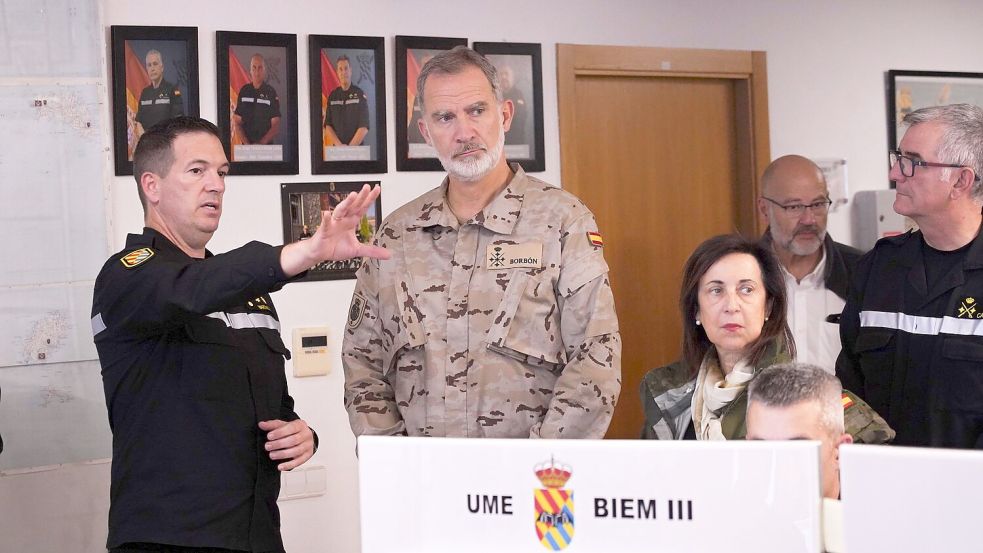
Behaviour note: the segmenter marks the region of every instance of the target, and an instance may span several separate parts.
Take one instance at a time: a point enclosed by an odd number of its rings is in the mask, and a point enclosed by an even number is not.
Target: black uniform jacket
[[[983,298],[983,236],[977,236],[961,261],[929,291],[927,285],[920,232],[910,232],[903,235],[881,239],[859,262],[840,322],[842,350],[837,362],[837,373],[844,387],[853,390],[882,415],[897,432],[896,444],[972,448],[983,448],[983,308],[977,305]]]
[[[254,551],[282,551],[277,504],[280,475],[264,449],[265,433],[258,429],[258,420],[297,420],[286,385],[283,357],[290,356],[280,337],[276,311],[267,293],[279,289],[287,280],[279,264],[280,248],[254,242],[221,255],[191,258],[154,230],[146,229],[142,235],[129,235],[126,249],[108,259],[96,280],[93,304],[93,331],[101,365],[110,424],[113,432],[113,456],[108,548],[127,542],[145,542]]]

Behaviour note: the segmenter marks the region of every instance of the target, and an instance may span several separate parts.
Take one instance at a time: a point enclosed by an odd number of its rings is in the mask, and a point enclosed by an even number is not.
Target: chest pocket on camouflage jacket
[[[547,269],[542,271],[516,272],[507,287],[487,335],[487,348],[530,365],[544,368],[553,372],[559,372],[567,361],[560,333],[560,308],[554,287],[555,280],[558,275],[558,269]]]

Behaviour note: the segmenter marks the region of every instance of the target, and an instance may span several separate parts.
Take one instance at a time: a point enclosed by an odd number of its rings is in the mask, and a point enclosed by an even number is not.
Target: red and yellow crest
[[[150,259],[154,254],[153,250],[145,247],[131,252],[119,259],[126,269],[130,269],[140,265]]]
[[[559,551],[567,547],[572,541],[574,533],[574,512],[573,491],[563,488],[572,475],[572,468],[556,463],[552,457],[549,462],[534,467],[535,473],[545,488],[534,490],[535,516],[536,534],[543,546],[553,551]]]

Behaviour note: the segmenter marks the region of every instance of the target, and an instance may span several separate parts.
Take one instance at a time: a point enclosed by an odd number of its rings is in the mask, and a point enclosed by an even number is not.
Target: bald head
[[[805,194],[809,196],[800,198],[804,201],[810,200],[816,191],[825,197],[827,193],[827,185],[822,171],[814,162],[807,158],[799,155],[786,155],[775,160],[766,168],[762,178],[762,191],[765,196],[770,197],[784,193]]]
[[[817,165],[807,158],[797,155],[787,155],[774,160],[766,169],[762,178],[762,196],[758,201],[759,212],[768,225],[773,245],[784,265],[789,271],[791,256],[808,257],[813,268],[819,262],[820,250],[826,235],[827,213],[827,203],[816,209],[801,209],[802,206],[819,205],[828,199],[828,189],[823,173]],[[798,210],[789,208],[798,205]]]

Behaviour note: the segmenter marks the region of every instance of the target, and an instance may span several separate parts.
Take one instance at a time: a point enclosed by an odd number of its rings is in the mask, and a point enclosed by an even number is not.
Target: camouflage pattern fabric
[[[852,392],[844,390],[843,397],[845,431],[853,437],[854,443],[871,444],[883,444],[890,443],[895,437],[895,432],[883,418],[871,407],[867,403]]]
[[[609,425],[620,390],[621,339],[601,239],[591,212],[573,195],[529,176],[513,164],[514,176],[506,188],[473,218],[461,225],[446,203],[447,182],[398,209],[381,225],[375,242],[393,251],[390,261],[367,260],[360,268],[341,354],[345,373],[345,403],[354,433],[421,436],[488,437],[601,438]]]

